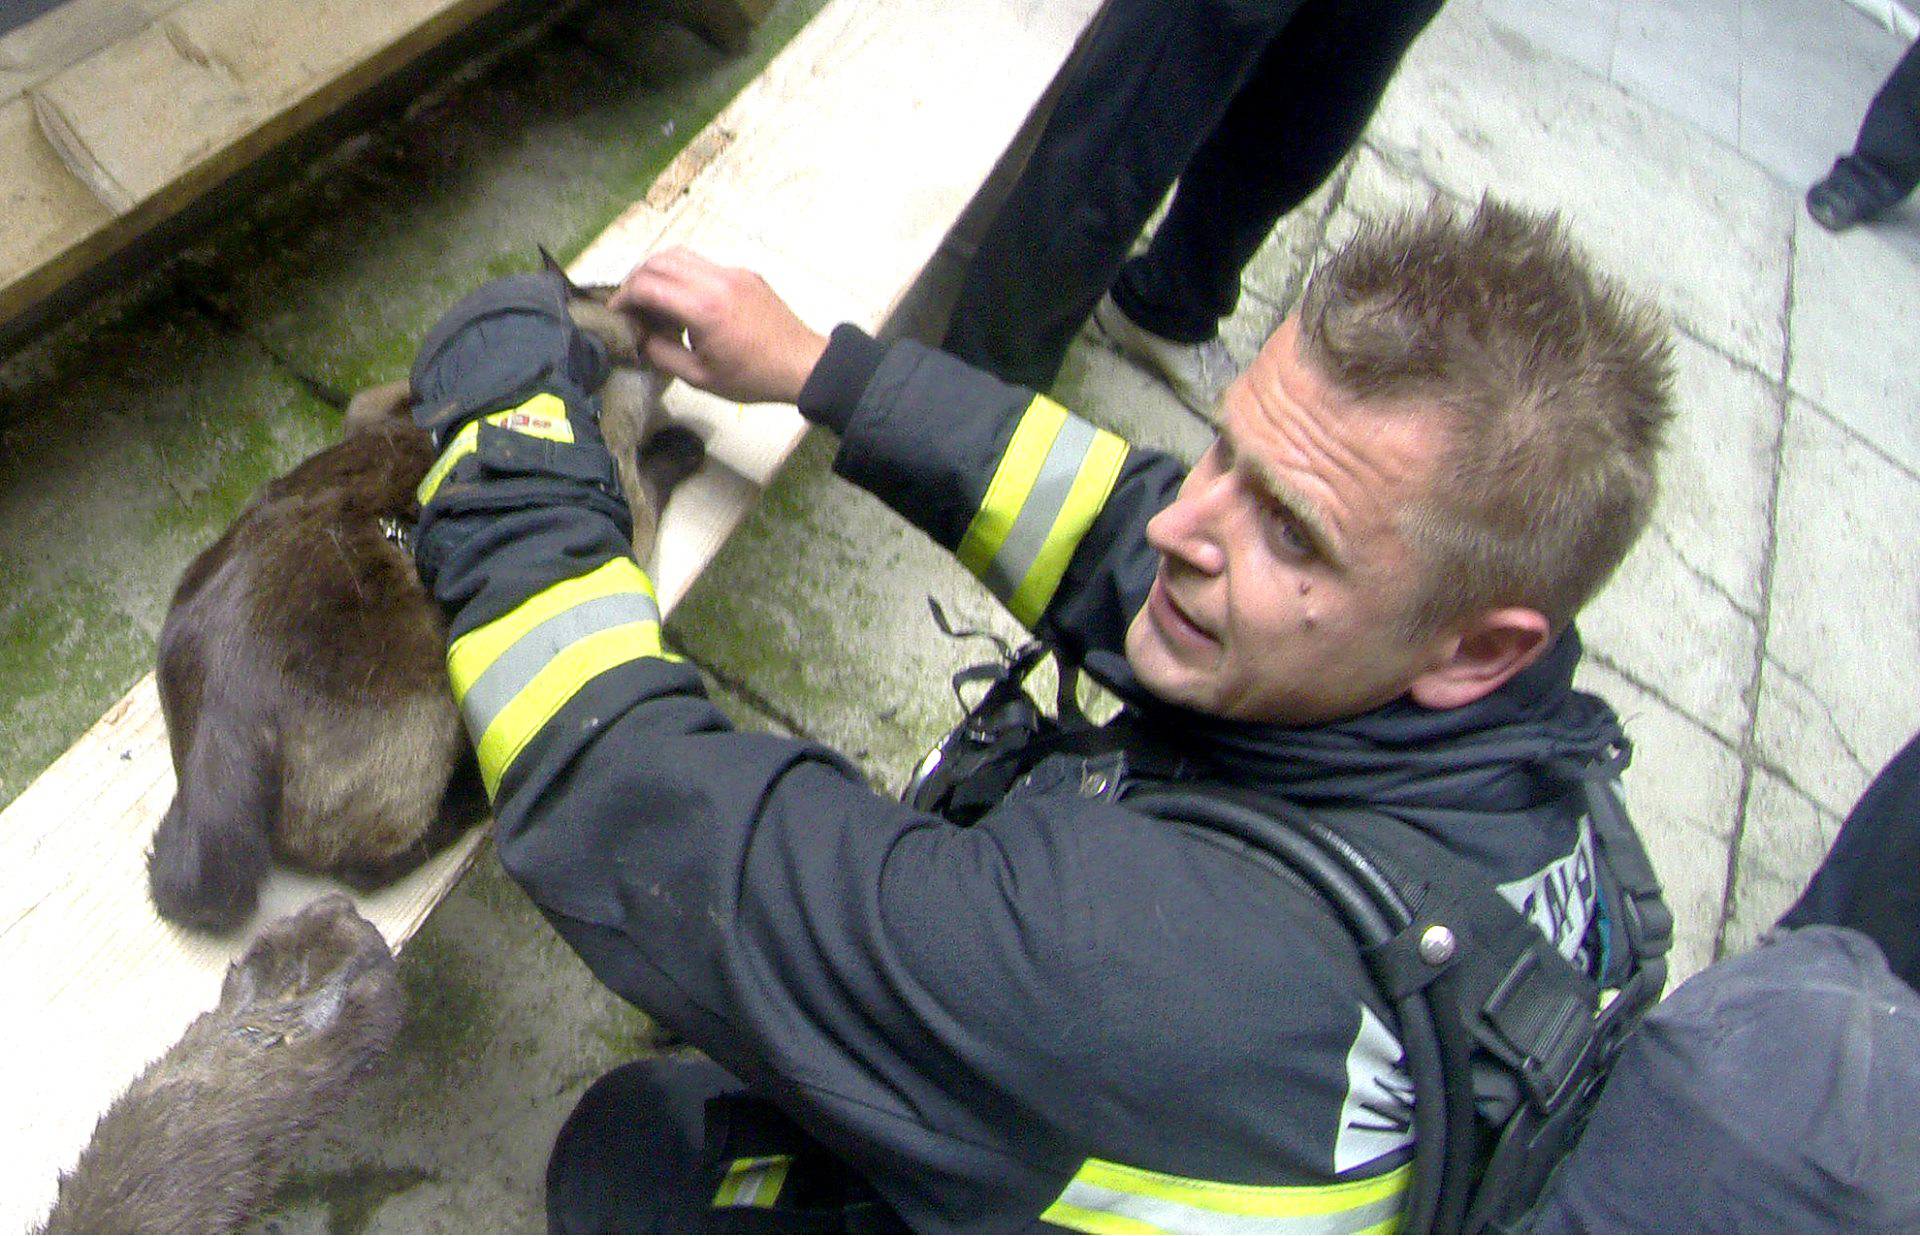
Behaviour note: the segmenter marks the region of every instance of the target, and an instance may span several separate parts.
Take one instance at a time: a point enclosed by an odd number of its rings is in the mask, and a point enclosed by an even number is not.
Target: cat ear
[[[568,276],[564,266],[543,246],[537,246],[541,258],[544,271],[559,278],[570,297],[586,295]]]

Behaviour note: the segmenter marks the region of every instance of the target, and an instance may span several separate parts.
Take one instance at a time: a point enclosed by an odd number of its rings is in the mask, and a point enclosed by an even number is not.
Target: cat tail
[[[276,739],[269,726],[233,716],[217,717],[203,708],[182,765],[176,795],[154,835],[148,863],[150,893],[160,915],[183,925],[220,932],[237,927],[254,911],[271,856],[271,832],[279,801],[279,763]]]

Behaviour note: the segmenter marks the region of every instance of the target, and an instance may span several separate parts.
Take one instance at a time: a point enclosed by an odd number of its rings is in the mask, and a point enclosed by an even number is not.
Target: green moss
[[[121,614],[114,599],[83,579],[69,578],[56,585],[33,590],[11,589],[0,595],[0,701],[0,807],[8,803],[136,681],[152,661],[152,640]],[[0,573],[12,577],[11,563],[0,561]]]
[[[523,48],[434,107],[430,126],[394,125],[363,157],[332,169],[312,192],[283,196],[253,234],[237,238],[206,271],[224,312],[298,369],[344,393],[405,374],[420,336],[449,305],[484,278],[537,268],[540,244],[566,259],[578,253],[651,185],[660,172],[816,10],[824,0],[790,0],[770,14],[743,55],[724,58],[647,6],[591,6],[550,35]]]
[[[396,1048],[396,1054],[449,1067],[456,1066],[465,1049],[479,1044],[489,1007],[483,979],[472,974],[457,945],[445,939],[432,919],[403,950],[399,970],[408,997],[408,1017]]]
[[[335,1233],[356,1233],[365,1231],[372,1216],[387,1200],[431,1179],[430,1174],[413,1169],[368,1164],[341,1171],[325,1172],[298,1172],[291,1174],[276,1192],[271,1209],[278,1211],[307,1206],[322,1206],[327,1210],[329,1231]]]
[[[610,1012],[608,1017],[592,1026],[590,1032],[606,1053],[607,1067],[635,1059],[657,1055],[661,1050],[663,1031],[653,1021],[631,1006],[623,1006]],[[596,1067],[594,1075],[605,1070]]]

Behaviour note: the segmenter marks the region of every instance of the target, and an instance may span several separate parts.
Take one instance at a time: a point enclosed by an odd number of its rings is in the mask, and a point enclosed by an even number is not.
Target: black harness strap
[[[1315,890],[1354,935],[1370,977],[1395,1019],[1414,1093],[1414,1182],[1407,1211],[1407,1230],[1486,1231],[1515,1223],[1532,1205],[1552,1168],[1571,1146],[1624,1039],[1663,990],[1672,925],[1657,879],[1617,796],[1617,777],[1630,754],[1624,745],[1583,770],[1582,790],[1600,881],[1602,980],[1619,984],[1610,994],[1561,954],[1534,923],[1503,898],[1480,869],[1406,823],[1367,809],[1307,812],[1289,801],[1231,785],[1194,779],[1194,769],[1134,713],[1095,727],[1077,706],[1072,669],[1062,665],[1058,719],[1047,715],[1025,690],[1025,681],[1051,651],[1040,642],[1013,649],[990,634],[1003,659],[954,676],[967,718],[917,769],[907,801],[965,824],[985,815],[1040,761],[1065,752],[1081,757],[1081,793],[1166,819]],[[985,633],[956,631],[933,603],[941,630],[958,637]],[[978,702],[967,708],[963,691],[987,683]],[[1485,1106],[1475,1086],[1491,1082]]]

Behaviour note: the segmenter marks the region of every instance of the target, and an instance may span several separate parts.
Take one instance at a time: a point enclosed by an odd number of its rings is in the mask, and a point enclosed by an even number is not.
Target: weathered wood
[[[921,0],[907,7],[882,0],[835,0],[810,23],[639,202],[572,264],[576,279],[610,280],[663,244],[686,243],[717,259],[758,268],[811,322],[879,324],[902,297],[1002,152],[1094,9],[1096,0]],[[259,924],[328,888],[326,882],[276,870],[250,929],[222,939],[186,933],[156,918],[144,891],[144,854],[175,783],[150,675],[0,816],[0,980],[15,1009],[0,1077],[0,1230],[26,1227],[50,1205],[57,1172],[76,1158],[100,1112],[142,1067],[172,1044],[193,1016],[215,1001],[221,973]],[[709,433],[711,461],[679,492],[663,523],[654,576],[669,612],[756,500],[804,429],[792,408],[743,407],[677,388],[668,404]],[[479,831],[407,879],[357,902],[398,948],[473,859]]]
[[[0,39],[0,113],[4,113],[5,211],[0,211],[0,325],[22,315],[49,295],[174,217],[197,199],[399,68],[498,8],[505,0],[73,0]],[[17,220],[11,207],[18,201],[34,208]]]
[[[180,5],[186,0],[66,0],[56,7],[0,37],[0,102],[12,100],[30,87],[104,47],[135,34]]]
[[[47,122],[46,135],[80,178],[118,215],[130,212],[183,185],[204,186],[231,173],[341,101],[357,93],[447,35],[497,7],[503,0],[294,0],[189,0],[170,14],[60,72],[27,92]]]

